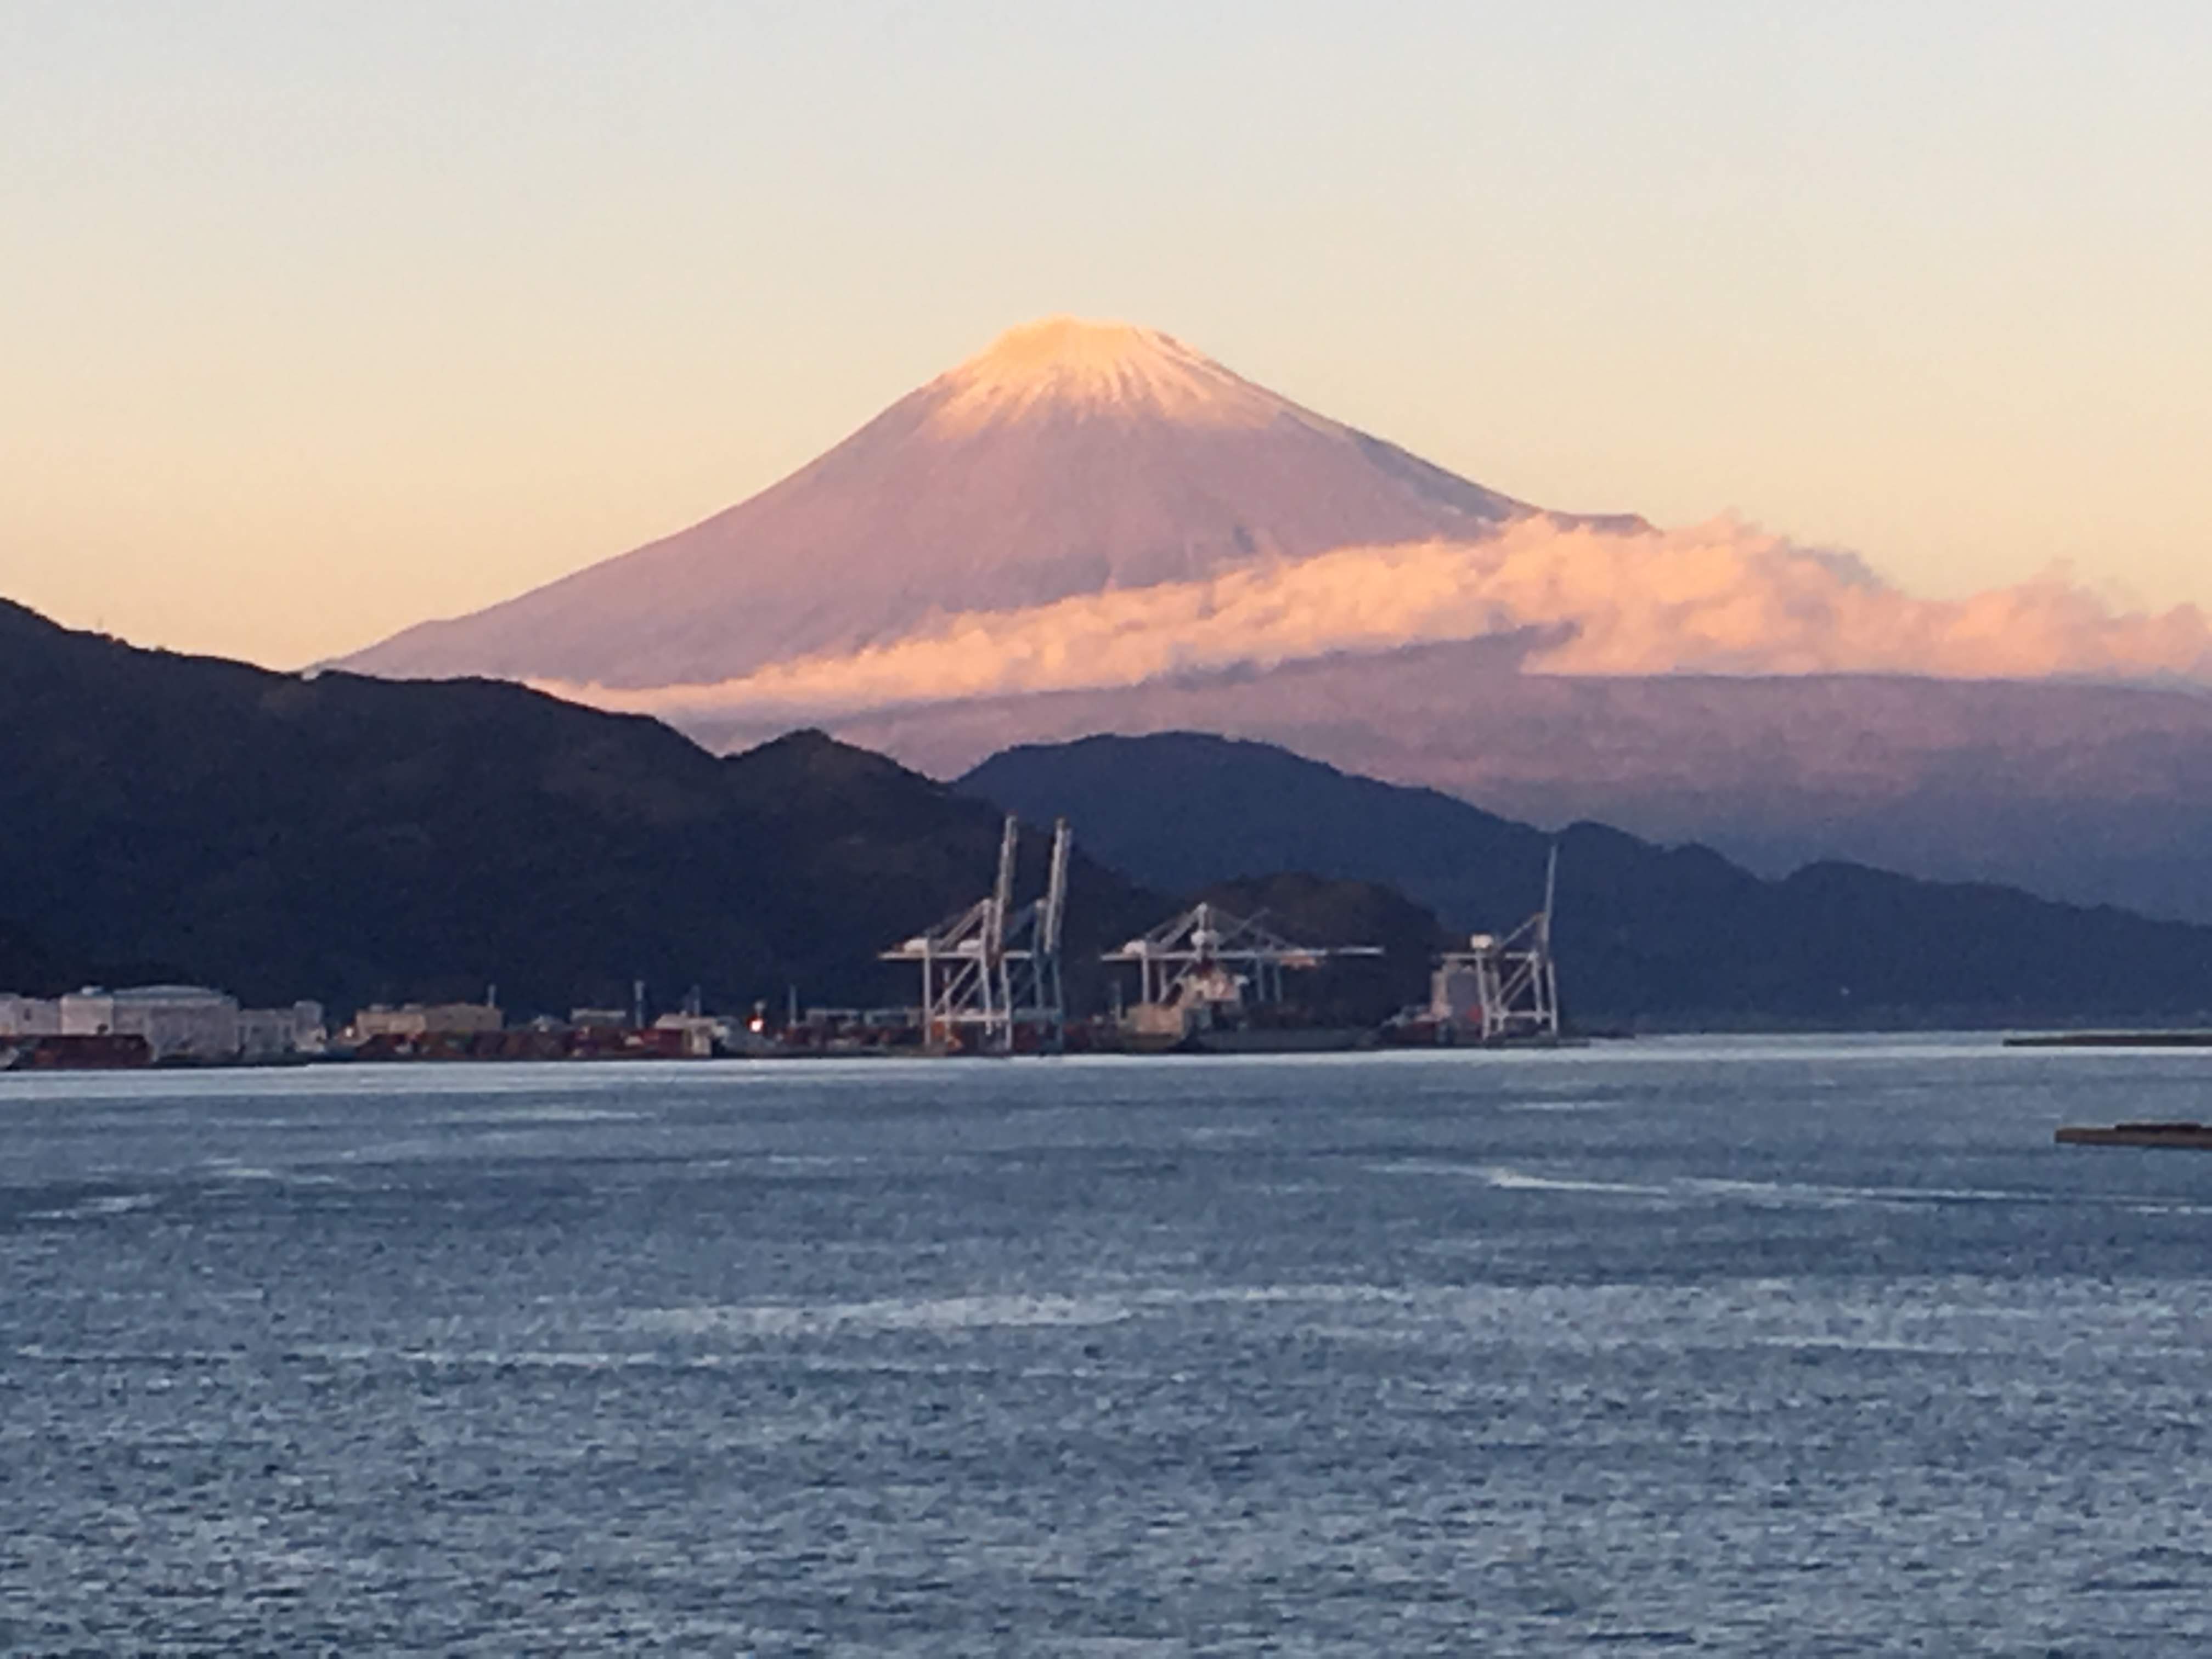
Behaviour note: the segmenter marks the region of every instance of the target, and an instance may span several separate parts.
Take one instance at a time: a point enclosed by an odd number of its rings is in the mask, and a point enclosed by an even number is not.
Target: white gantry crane
[[[1552,939],[1559,850],[1554,842],[1547,862],[1542,908],[1506,935],[1474,934],[1467,950],[1443,955],[1432,977],[1431,1017],[1465,1038],[1487,1044],[1515,1041],[1556,1042],[1560,1033],[1557,972]]]
[[[1065,1004],[1061,971],[1061,942],[1073,834],[1065,818],[1055,823],[1047,887],[1042,897],[1016,908],[1012,901],[1019,837],[1018,820],[1010,813],[1004,821],[996,881],[990,894],[945,921],[883,953],[881,959],[918,963],[921,984],[921,1027],[925,1046],[936,1052],[963,1048],[1001,1054],[1013,1051],[1018,1030],[1030,1029],[1043,1046],[1057,1049],[1065,1041]]]
[[[1317,969],[1332,957],[1375,957],[1383,953],[1376,946],[1316,947],[1295,944],[1267,929],[1260,917],[1242,918],[1203,902],[1103,957],[1105,963],[1136,965],[1139,981],[1139,1003],[1125,1015],[1124,1026],[1131,1036],[1178,1042],[1194,1030],[1238,1018],[1246,1008],[1282,1001],[1285,971]]]

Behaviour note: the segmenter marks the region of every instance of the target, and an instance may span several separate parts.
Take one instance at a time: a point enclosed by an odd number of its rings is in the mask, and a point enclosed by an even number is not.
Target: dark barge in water
[[[2164,1148],[2212,1151],[2212,1126],[2195,1121],[2124,1122],[2112,1126],[2066,1126],[2056,1130],[2054,1139],[2063,1145]]]

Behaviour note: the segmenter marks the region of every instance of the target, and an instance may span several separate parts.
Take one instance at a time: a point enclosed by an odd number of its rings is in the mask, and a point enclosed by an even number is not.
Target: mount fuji
[[[878,648],[962,615],[1029,611],[1072,599],[1196,583],[1231,572],[1292,564],[1345,546],[1476,539],[1522,520],[1620,531],[1644,528],[1641,519],[1548,514],[1267,392],[1166,334],[1131,325],[1054,318],[1011,330],[979,355],[898,401],[836,447],[769,489],[690,528],[471,616],[419,625],[350,658],[343,666],[394,677],[489,676],[615,690],[737,680],[775,662]]]

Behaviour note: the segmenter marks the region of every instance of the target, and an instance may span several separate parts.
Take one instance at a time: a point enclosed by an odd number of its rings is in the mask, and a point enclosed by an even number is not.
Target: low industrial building
[[[672,1012],[661,1015],[653,1024],[653,1030],[678,1043],[683,1058],[712,1058],[719,1045],[727,1042],[731,1035],[731,1021],[701,1014]]]
[[[263,1063],[320,1054],[326,1049],[327,1030],[324,1009],[319,1002],[302,1000],[283,1009],[245,1009],[240,1014],[240,1059],[247,1063]]]
[[[567,1023],[572,1029],[616,1030],[630,1029],[636,1022],[633,1011],[616,1008],[575,1007],[569,1011]]]
[[[356,1042],[497,1033],[505,1026],[502,1011],[494,1004],[458,1003],[431,1005],[411,1003],[396,1007],[377,1004],[356,1013],[351,1032]]]
[[[0,994],[0,1039],[58,1036],[63,1032],[59,1000],[31,998],[12,994]]]

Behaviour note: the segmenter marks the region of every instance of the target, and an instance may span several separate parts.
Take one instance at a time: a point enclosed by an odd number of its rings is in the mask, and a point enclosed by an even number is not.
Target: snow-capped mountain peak
[[[942,394],[933,416],[939,424],[969,428],[1039,414],[1061,413],[1206,426],[1263,427],[1285,416],[1312,417],[1168,334],[1133,324],[1055,316],[1012,328],[977,355],[942,376],[933,389]]]

